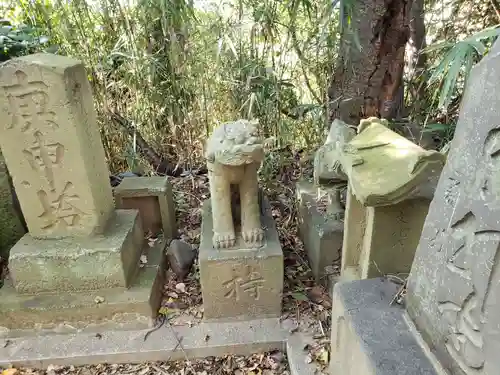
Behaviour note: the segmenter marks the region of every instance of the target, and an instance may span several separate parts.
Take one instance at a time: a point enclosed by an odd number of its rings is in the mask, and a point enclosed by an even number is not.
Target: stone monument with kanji
[[[160,299],[158,279],[162,277],[161,249],[154,249],[160,254],[155,261],[140,269],[139,265],[143,244],[142,224],[137,210],[115,210],[103,146],[101,142],[90,86],[85,68],[79,61],[66,57],[48,54],[36,54],[11,60],[0,68],[0,107],[4,116],[0,128],[0,146],[11,175],[29,231],[10,251],[9,276],[0,292],[0,325],[14,334],[19,330],[41,327],[48,329],[69,324],[73,327],[91,324],[109,324],[130,322],[149,325],[157,310]]]

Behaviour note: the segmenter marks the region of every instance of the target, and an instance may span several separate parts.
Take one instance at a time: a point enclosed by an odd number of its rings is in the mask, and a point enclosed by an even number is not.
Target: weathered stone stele
[[[491,375],[499,373],[500,365],[500,265],[499,261],[500,231],[500,70],[500,41],[497,41],[484,59],[474,67],[468,80],[453,141],[450,149],[447,163],[439,180],[434,199],[430,206],[408,282],[407,299],[407,310],[424,338],[443,365],[454,375]]]
[[[30,230],[11,249],[9,261],[9,275],[0,291],[0,331],[6,330],[9,336],[37,335],[41,330],[53,330],[68,326],[68,331],[104,325],[115,327],[124,325],[149,326],[156,315],[161,296],[165,258],[163,241],[151,249],[143,248],[144,235],[138,210],[115,210],[108,178],[108,173],[97,124],[89,83],[82,63],[67,57],[45,54],[37,54],[9,61],[0,68],[0,100],[8,119],[0,125],[0,144],[18,193],[20,204]],[[148,261],[140,268],[140,259],[144,249]]]
[[[359,134],[346,144],[340,156],[341,164],[349,179],[345,219],[341,274],[349,279],[369,278],[389,274],[409,273],[420,234],[436,184],[445,161],[445,156],[437,151],[427,151],[387,128],[384,121],[376,118],[361,120],[358,130]]]
[[[347,181],[347,176],[343,170],[340,161],[340,156],[344,147],[355,135],[355,130],[339,119],[335,119],[331,124],[326,141],[315,153],[314,164],[313,183],[303,180],[296,184],[296,193],[298,208],[299,236],[303,243],[314,276],[317,282],[327,283],[330,278],[325,276],[330,272],[334,262],[339,260],[342,248],[344,227],[344,203],[341,199],[341,192],[346,191]]]
[[[318,188],[312,184],[305,181],[300,181],[296,186],[296,195],[298,203],[298,221],[299,225],[298,232],[306,251],[310,266],[316,281],[326,285],[328,279],[326,276],[328,268],[333,266],[334,262],[340,260],[342,249],[344,224],[343,221],[344,211],[337,200],[336,193],[336,188],[322,188],[320,193],[325,195],[322,199],[318,201]],[[334,191],[330,194],[334,196],[332,199],[327,199],[329,189]],[[326,208],[321,207],[322,204],[326,205]]]
[[[86,78],[86,73],[77,60],[49,54],[36,54],[12,60],[5,64],[0,71],[0,108],[5,117],[0,138],[0,145],[7,164],[13,166],[11,173],[16,191],[31,235],[37,237],[51,237],[102,233],[114,207],[107,166],[103,162],[105,156],[96,122],[90,86]],[[64,89],[59,88],[64,84]]]
[[[424,149],[389,129],[385,121],[375,118],[370,118],[361,121],[358,129],[358,135],[349,142],[342,152],[341,159],[342,166],[348,175],[353,194],[366,205],[373,206],[391,205],[415,197],[432,198],[442,167],[446,160],[444,155],[436,151]]]

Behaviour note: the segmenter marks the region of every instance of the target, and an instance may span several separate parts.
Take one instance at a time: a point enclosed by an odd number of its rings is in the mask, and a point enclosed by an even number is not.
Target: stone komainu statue
[[[232,190],[237,186],[239,193],[239,206],[241,213],[241,236],[246,245],[253,248],[262,246],[264,238],[264,232],[261,225],[259,198],[259,191],[257,173],[264,157],[264,143],[257,133],[257,123],[245,120],[239,120],[234,122],[223,124],[215,129],[208,141],[205,154],[208,168],[213,222],[213,246],[217,249],[234,247],[236,242],[235,227],[237,220],[233,216],[236,204]]]

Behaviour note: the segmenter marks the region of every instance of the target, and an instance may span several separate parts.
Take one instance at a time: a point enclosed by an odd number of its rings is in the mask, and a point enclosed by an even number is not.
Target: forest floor
[[[283,298],[283,319],[290,319],[296,323],[297,331],[305,332],[314,338],[314,344],[305,347],[307,361],[316,363],[320,374],[326,369],[329,358],[331,299],[324,287],[315,283],[303,246],[297,232],[297,212],[294,183],[302,177],[311,175],[310,161],[302,162],[298,156],[290,154],[288,158],[281,158],[279,165],[272,166],[263,180],[264,189],[270,201],[285,259],[285,272]],[[106,365],[75,367],[53,367],[45,371],[22,369],[5,370],[1,375],[32,375],[81,374],[87,375],[108,374],[132,374],[147,375],[151,374],[208,375],[224,374],[259,375],[289,375],[286,355],[278,351],[268,353],[263,353],[245,357],[237,356],[228,356],[195,360],[187,358],[183,361],[126,365]],[[198,248],[200,242],[202,213],[201,208],[202,202],[209,198],[208,179],[206,175],[194,176],[190,175],[171,179],[176,203],[180,239]],[[202,296],[197,261],[191,272],[182,282],[178,281],[173,274],[169,272],[165,289],[163,307],[168,309],[170,322],[173,326],[180,325],[196,325],[200,323],[203,316]],[[155,240],[150,238],[151,246]]]

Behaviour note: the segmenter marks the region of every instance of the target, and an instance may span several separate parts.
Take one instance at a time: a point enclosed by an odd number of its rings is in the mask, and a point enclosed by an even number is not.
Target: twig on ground
[[[407,280],[407,278],[400,287],[397,292],[393,298],[390,303],[391,307],[396,301],[396,303],[401,304],[403,298],[406,292]]]
[[[158,329],[162,328],[165,323],[167,319],[166,315],[160,313],[160,314],[158,317],[158,324],[145,334],[144,339],[144,341],[146,341],[149,335],[154,332],[160,330]]]

